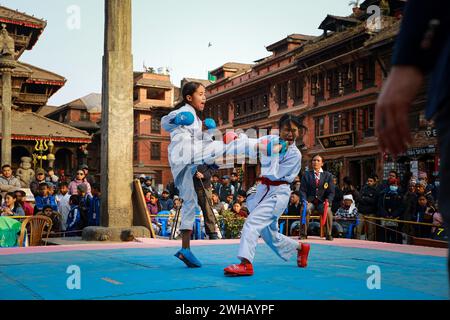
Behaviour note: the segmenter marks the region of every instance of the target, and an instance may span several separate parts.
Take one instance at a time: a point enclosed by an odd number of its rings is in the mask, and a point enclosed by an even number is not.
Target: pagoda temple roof
[[[0,5],[0,22],[10,23],[14,24],[21,25],[37,29],[44,29],[48,23],[46,21],[16,10],[11,9]]]
[[[67,80],[64,77],[57,74],[53,72],[40,68],[33,65],[22,62],[18,62],[18,64],[27,68],[31,70],[32,72],[30,79],[27,80],[28,83],[44,84],[60,86],[64,86]]]
[[[51,140],[56,141],[74,143],[91,143],[91,136],[85,131],[73,127],[47,118],[32,112],[20,112],[12,109],[12,140],[24,140],[33,141],[37,139]],[[0,115],[0,121],[1,119],[1,113]]]

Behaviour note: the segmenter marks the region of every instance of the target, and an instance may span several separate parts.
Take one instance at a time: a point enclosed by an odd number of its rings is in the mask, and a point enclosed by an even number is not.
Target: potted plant
[[[224,231],[224,238],[229,239],[235,239],[239,238],[244,224],[245,222],[245,218],[236,215],[232,212],[227,210],[228,211],[224,211],[222,215],[218,217],[218,222],[221,227]]]

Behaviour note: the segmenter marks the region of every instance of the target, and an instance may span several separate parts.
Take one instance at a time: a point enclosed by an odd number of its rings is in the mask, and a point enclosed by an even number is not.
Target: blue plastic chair
[[[352,239],[353,237],[353,230],[359,225],[360,221],[359,222],[359,218],[357,215],[356,221],[354,223],[350,224],[350,225],[347,232],[347,237],[348,239]]]
[[[284,229],[285,225],[285,221],[284,221],[280,223],[279,226],[279,233],[283,234]]]
[[[170,236],[170,234],[167,229],[167,225],[168,223],[169,217],[157,217],[157,221],[162,224],[161,229],[161,236]],[[168,211],[162,211],[157,214],[159,215],[168,215],[171,213]]]

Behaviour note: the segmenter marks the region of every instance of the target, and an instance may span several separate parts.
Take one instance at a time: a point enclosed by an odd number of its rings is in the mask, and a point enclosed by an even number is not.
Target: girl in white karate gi
[[[193,182],[193,177],[197,170],[197,166],[201,164],[213,164],[215,159],[226,154],[233,154],[238,150],[246,150],[243,146],[244,141],[237,140],[237,135],[233,133],[225,134],[226,147],[222,141],[213,141],[211,133],[202,133],[202,122],[197,115],[197,111],[202,112],[206,104],[205,87],[199,83],[189,82],[182,88],[182,94],[185,105],[162,118],[161,123],[164,130],[170,132],[171,142],[168,148],[169,161],[175,184],[180,192],[180,197],[183,201],[181,212],[181,222],[180,227],[182,238],[182,249],[174,255],[181,260],[190,268],[201,267],[200,263],[190,250],[190,240],[195,218],[195,212],[199,210],[198,201]],[[205,127],[210,131],[217,128],[213,119],[205,119]]]
[[[288,205],[291,192],[290,186],[294,179],[299,174],[301,167],[301,154],[295,143],[296,139],[301,135],[301,131],[305,129],[298,117],[286,114],[279,120],[280,135],[281,139],[275,136],[264,137],[258,140],[249,138],[251,150],[258,148],[262,150],[267,149],[267,155],[261,154],[261,170],[262,184],[258,185],[257,192],[249,197],[247,204],[250,213],[244,225],[241,235],[238,257],[242,263],[231,265],[224,269],[226,276],[250,276],[254,273],[252,264],[255,255],[255,251],[260,235],[270,248],[283,260],[288,261],[292,254],[297,253],[297,263],[299,267],[306,267],[310,246],[293,240],[283,235],[278,232],[278,220]],[[268,144],[262,142],[266,139],[270,140]]]

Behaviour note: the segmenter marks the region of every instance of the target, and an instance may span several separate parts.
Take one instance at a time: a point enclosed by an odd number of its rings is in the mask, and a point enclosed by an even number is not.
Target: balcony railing
[[[233,122],[234,126],[242,125],[263,119],[268,118],[269,114],[269,110],[264,110],[266,111],[260,111],[256,113],[248,114],[243,115],[235,118]]]
[[[17,97],[17,102],[25,102],[33,104],[43,104],[47,103],[48,99],[48,96],[45,94],[40,94],[24,93],[20,93],[18,99]]]

